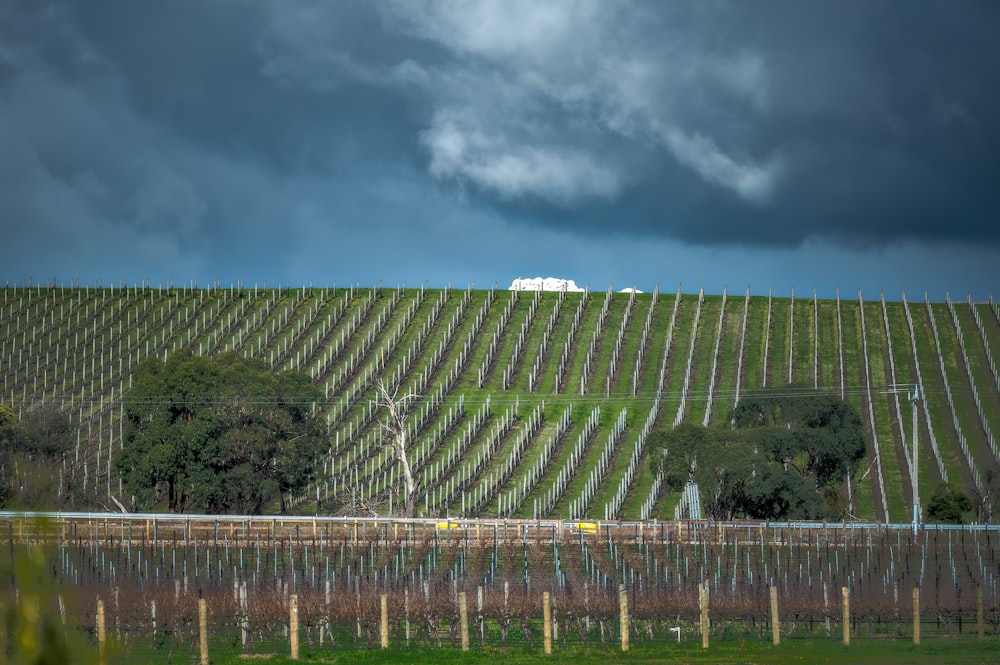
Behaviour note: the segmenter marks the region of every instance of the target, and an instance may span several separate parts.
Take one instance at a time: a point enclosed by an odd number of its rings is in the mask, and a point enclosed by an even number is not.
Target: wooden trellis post
[[[462,591],[458,595],[461,636],[461,645],[462,651],[469,651],[468,611],[467,606],[467,599],[466,592]]]
[[[843,637],[843,643],[846,647],[850,645],[850,616],[849,595],[849,591],[848,587],[842,587],[842,609],[843,615],[842,619],[843,625],[842,629]]]
[[[770,602],[771,614],[772,636],[772,641],[775,646],[780,645],[780,629],[778,609],[778,599],[777,588],[773,584],[770,588]]]
[[[293,660],[299,660],[298,609],[298,599],[296,593],[289,596],[289,628],[290,650],[290,658]]]
[[[701,615],[700,619],[702,642],[702,648],[707,649],[709,645],[709,631],[708,608],[708,590],[707,581],[699,586],[699,596]]]
[[[978,587],[976,595],[977,621],[977,631],[978,639],[982,640],[984,636],[984,622],[983,599],[983,594],[982,587]]]
[[[206,600],[202,598],[198,600],[199,620],[199,631],[200,641],[199,639],[200,651],[201,665],[208,665],[209,661],[208,648],[207,608]]]
[[[99,657],[101,665],[105,662],[106,644],[106,631],[105,610],[103,600],[98,599],[97,604],[97,627],[99,647]]]
[[[381,594],[380,599],[380,644],[382,649],[387,649],[389,645],[388,607],[387,598],[387,594]]]
[[[621,640],[621,650],[624,652],[629,650],[629,626],[628,603],[628,596],[623,584],[620,593],[620,618]]]
[[[543,593],[543,621],[544,651],[545,654],[551,654],[552,650],[552,630],[550,593],[547,591]]]
[[[919,588],[915,587],[913,591],[913,641],[915,645],[920,645],[920,597]]]

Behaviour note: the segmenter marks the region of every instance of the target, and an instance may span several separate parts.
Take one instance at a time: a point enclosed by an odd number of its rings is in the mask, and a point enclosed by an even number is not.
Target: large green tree
[[[287,371],[273,372],[263,362],[248,360],[233,352],[211,357],[199,356],[184,350],[165,360],[149,360],[138,368],[125,402],[126,425],[123,447],[114,460],[137,509],[152,509],[164,505],[172,512],[196,511],[258,513],[268,504],[307,483],[325,443],[314,414],[321,394],[304,373]]]
[[[804,477],[812,478],[818,487],[832,486],[849,474],[853,474],[866,453],[866,440],[863,422],[859,413],[851,404],[834,395],[796,386],[787,386],[781,389],[748,393],[733,412],[733,423],[738,429],[751,430],[759,441],[768,446],[772,456],[783,464],[792,466]]]
[[[973,503],[965,493],[958,489],[943,482],[938,484],[928,502],[926,511],[928,519],[933,522],[953,524],[961,524],[966,522],[966,515],[972,511]]]
[[[662,472],[667,486],[676,490],[691,481],[698,482],[704,513],[714,519],[752,518],[759,519],[814,519],[834,516],[835,487],[845,473],[853,473],[865,453],[865,439],[862,421],[853,408],[838,398],[802,389],[791,388],[778,392],[748,394],[734,413],[731,428],[710,428],[684,422],[672,429],[655,431],[650,436],[655,469]]]
[[[94,496],[84,492],[67,455],[71,451],[75,438],[68,414],[59,410],[55,405],[50,403],[24,409],[19,422],[12,408],[0,404],[0,467],[3,473],[0,479],[0,505],[7,503],[13,507],[32,510],[77,509],[94,506]]]

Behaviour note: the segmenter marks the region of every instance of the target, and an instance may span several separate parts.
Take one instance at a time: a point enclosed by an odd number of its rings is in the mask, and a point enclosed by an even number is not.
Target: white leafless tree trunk
[[[417,481],[408,460],[406,420],[406,406],[407,402],[418,397],[416,393],[408,393],[402,396],[397,396],[398,388],[390,394],[387,387],[382,379],[376,379],[375,386],[377,394],[376,401],[377,406],[385,408],[389,414],[388,422],[382,422],[383,431],[392,437],[395,456],[402,469],[406,489],[405,504],[405,516],[409,518],[414,516],[416,503]]]

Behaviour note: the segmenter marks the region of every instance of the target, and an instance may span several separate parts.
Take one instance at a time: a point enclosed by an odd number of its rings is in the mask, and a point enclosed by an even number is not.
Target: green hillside
[[[906,300],[886,301],[871,294],[824,300],[800,293],[785,299],[748,291],[713,295],[698,293],[569,293],[397,288],[49,288],[4,288],[0,297],[0,366],[3,400],[20,416],[52,404],[69,415],[78,438],[59,478],[89,487],[99,508],[129,502],[109,459],[121,447],[123,395],[139,362],[187,348],[204,355],[234,349],[275,367],[307,371],[326,399],[316,407],[325,419],[331,445],[310,488],[292,502],[294,512],[397,511],[402,504],[400,473],[383,440],[380,411],[372,406],[374,380],[420,395],[410,412],[412,455],[421,484],[418,506],[429,515],[673,519],[678,497],[668,495],[647,464],[646,434],[681,421],[724,424],[745,391],[794,383],[843,395],[862,413],[868,433],[868,458],[849,482],[855,519],[902,522],[910,519],[912,408],[906,397],[911,386],[920,382],[918,472],[923,504],[943,478],[962,487],[975,502],[995,490],[1000,426],[1000,376],[994,354],[1000,350],[1000,309],[995,302]]]

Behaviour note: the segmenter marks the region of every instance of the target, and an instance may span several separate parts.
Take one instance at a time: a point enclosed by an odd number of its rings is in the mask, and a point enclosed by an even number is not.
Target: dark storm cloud
[[[638,237],[722,247],[794,247],[807,240],[853,248],[940,242],[998,245],[1000,142],[1000,12],[993,3],[626,2],[613,0],[466,2],[457,0],[140,2],[107,0],[86,3],[17,2],[0,5],[0,217],[8,231],[0,262],[19,271],[61,269],[66,276],[92,274],[100,264],[130,278],[221,274],[278,280],[335,265],[353,279],[409,267],[419,275],[446,273],[441,256],[470,271],[464,253],[498,239],[490,225],[592,239]],[[367,256],[344,249],[351,243],[369,247],[394,237],[407,242]]]

